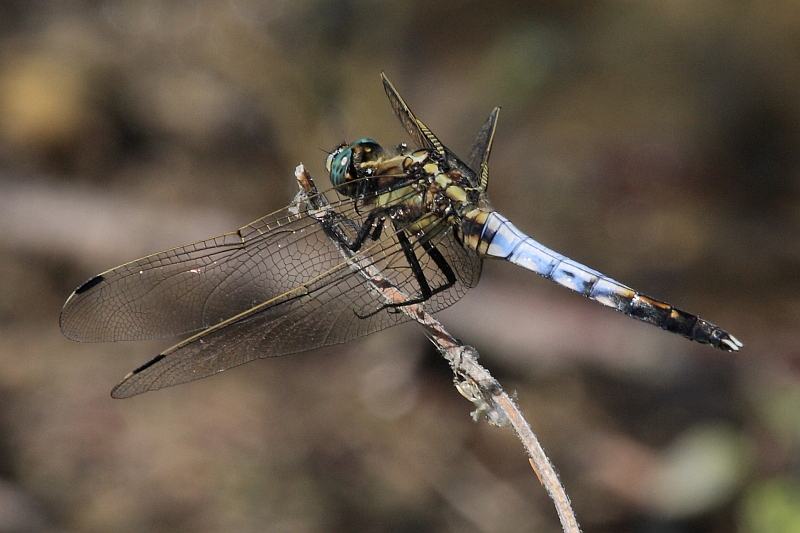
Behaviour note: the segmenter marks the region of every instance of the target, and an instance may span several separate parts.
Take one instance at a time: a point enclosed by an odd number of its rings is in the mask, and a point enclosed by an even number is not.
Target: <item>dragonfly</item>
[[[232,232],[153,254],[122,265],[92,277],[77,288],[66,301],[59,319],[62,332],[70,339],[89,342],[153,339],[190,334],[187,338],[131,372],[111,391],[114,398],[124,398],[209,376],[256,359],[289,354],[348,341],[409,320],[402,306],[421,305],[431,314],[453,304],[479,282],[483,258],[504,259],[626,315],[723,351],[736,352],[744,345],[734,336],[700,317],[650,297],[558,253],[531,239],[491,207],[487,194],[489,161],[500,108],[495,108],[481,128],[465,162],[454,154],[416,117],[384,73],[380,74],[392,109],[416,146],[412,149],[405,142],[389,150],[368,137],[342,144],[327,156],[326,165],[332,187],[326,192],[301,192],[290,205]],[[408,296],[399,302],[384,298],[365,269],[380,273],[381,281]]]

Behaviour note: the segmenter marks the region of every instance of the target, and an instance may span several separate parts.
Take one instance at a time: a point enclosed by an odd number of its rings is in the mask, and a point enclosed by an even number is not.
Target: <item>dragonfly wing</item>
[[[205,377],[255,359],[283,355],[348,341],[408,320],[407,316],[394,308],[381,309],[385,301],[374,284],[375,280],[368,270],[373,268],[386,281],[412,299],[419,295],[419,288],[395,235],[389,235],[354,256],[353,260],[340,262],[292,290],[196,335],[169,349],[127,376],[112,392],[113,397],[123,398]],[[432,313],[456,302],[478,279],[481,263],[475,254],[468,254],[455,240],[450,229],[442,221],[420,238],[429,239],[443,255],[456,273],[457,280],[454,286],[433,296],[425,304]],[[444,282],[443,275],[416,240],[414,249],[427,280],[433,285]],[[338,245],[326,237],[314,246],[322,246],[344,257]]]
[[[433,150],[439,152],[442,156],[446,155],[445,148],[439,140],[420,120],[415,117],[413,113],[384,73],[382,71],[381,76],[385,91],[395,114],[399,119],[404,128],[415,142],[418,147]]]
[[[464,163],[438,139],[423,122],[417,119],[396,89],[382,71],[381,75],[385,91],[395,114],[399,119],[401,123],[418,147],[424,148],[438,152],[448,163],[451,168],[458,171],[468,178],[472,185],[476,187],[480,186],[480,180],[476,178],[476,173],[472,168]],[[497,109],[489,118],[494,121],[489,127],[493,130],[497,115]]]
[[[112,392],[112,396],[122,398],[202,378],[258,358],[288,354],[321,346],[343,342],[404,321],[406,316],[401,313],[378,313],[361,319],[354,308],[369,312],[377,309],[375,296],[369,293],[366,279],[351,275],[347,266],[320,281],[326,286],[294,294],[287,294],[262,308],[230,320],[190,338],[158,356],[126,377]]]
[[[499,115],[500,107],[494,109],[482,127],[471,149],[467,160],[467,164],[471,170],[475,172],[478,177],[481,190],[486,191],[488,187],[488,162],[497,125],[497,120]]]
[[[294,205],[262,218],[236,231],[148,256],[117,267],[92,278],[77,289],[65,303],[60,319],[61,329],[68,338],[81,341],[111,341],[161,338],[203,330],[257,306],[297,287],[344,260],[324,232],[318,220],[307,214],[302,206]],[[363,220],[366,212],[357,213],[350,198],[332,204],[332,208],[356,223]]]
[[[76,290],[65,303],[60,320],[62,330],[68,338],[83,341],[137,340],[166,337],[204,329],[286,291],[303,282],[310,272],[303,265],[326,259],[318,256],[331,251],[313,248],[314,235],[322,232],[313,219],[297,214],[290,214],[287,208],[259,220],[234,232],[161,252],[117,267],[92,278]]]

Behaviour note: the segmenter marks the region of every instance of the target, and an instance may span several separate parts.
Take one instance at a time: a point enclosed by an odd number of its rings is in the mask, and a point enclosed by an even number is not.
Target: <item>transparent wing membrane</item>
[[[86,341],[135,340],[170,336],[197,331],[202,332],[170,349],[130,376],[113,393],[122,397],[204,377],[256,358],[287,354],[350,340],[407,320],[404,314],[381,309],[382,303],[370,290],[366,277],[343,258],[341,244],[331,240],[319,220],[299,205],[294,205],[256,221],[235,232],[151,255],[105,272],[79,287],[66,303],[61,316],[61,329],[69,338]],[[437,288],[445,283],[444,275],[421,244],[422,240],[430,242],[453,268],[458,281],[450,288],[433,295],[425,304],[434,312],[456,302],[480,276],[480,260],[457,244],[450,227],[440,220],[430,225],[427,232],[410,237],[415,256],[429,285]],[[399,231],[387,227],[377,241],[368,240],[356,256],[375,266],[397,287],[411,296],[421,297],[420,287],[399,244]],[[348,199],[330,205],[353,232],[371,210]]]
[[[165,352],[124,379],[112,392],[113,397],[125,397],[201,378],[258,358],[283,355],[348,341],[409,320],[405,314],[387,309],[380,310],[381,302],[372,291],[367,278],[347,263],[341,263],[306,284],[188,339]],[[477,259],[451,254],[461,247],[453,247],[452,232],[441,232],[434,240],[437,248],[448,252],[448,256],[462,280],[449,290],[432,296],[425,305],[438,311],[462,297],[469,285],[476,283],[480,265]],[[393,283],[413,294],[418,290],[407,265],[391,239],[386,239],[369,250],[370,263],[391,279]],[[443,282],[440,274],[423,255],[420,259],[431,283]]]

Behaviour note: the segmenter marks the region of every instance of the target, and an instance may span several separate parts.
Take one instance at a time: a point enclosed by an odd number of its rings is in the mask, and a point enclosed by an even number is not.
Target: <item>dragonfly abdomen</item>
[[[707,344],[726,351],[737,351],[743,344],[720,328],[695,315],[676,308],[671,305],[644,295],[600,273],[551,250],[524,234],[499,213],[476,208],[464,215],[461,226],[462,242],[483,257],[501,258],[523,267],[578,293],[636,319],[652,324],[700,343]]]

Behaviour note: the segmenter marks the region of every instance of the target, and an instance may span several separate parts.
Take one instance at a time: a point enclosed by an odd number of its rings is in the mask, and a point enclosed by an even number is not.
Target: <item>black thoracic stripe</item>
[[[477,237],[479,243],[485,241],[487,244],[491,242],[495,235],[496,231],[489,231],[488,224],[481,224],[471,217],[464,217],[461,221],[460,228],[463,239],[466,243],[469,239],[469,237]]]

